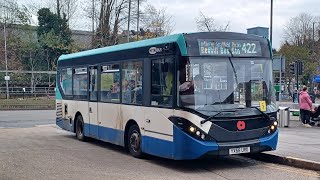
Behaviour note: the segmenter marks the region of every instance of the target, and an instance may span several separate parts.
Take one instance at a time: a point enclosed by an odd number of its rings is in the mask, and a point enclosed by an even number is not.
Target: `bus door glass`
[[[90,99],[89,104],[89,110],[90,124],[90,128],[89,132],[91,136],[99,137],[98,136],[98,127],[100,123],[98,119],[98,102],[97,104],[98,96],[98,81],[97,66],[91,66],[93,67],[89,67],[89,90],[89,95]]]

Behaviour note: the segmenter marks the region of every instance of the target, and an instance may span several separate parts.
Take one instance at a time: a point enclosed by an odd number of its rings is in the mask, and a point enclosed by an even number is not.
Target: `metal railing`
[[[35,97],[48,97],[55,96],[55,87],[34,87],[36,88],[28,87],[9,87],[9,90],[10,98],[16,98]],[[0,87],[0,99],[2,99],[6,94],[6,87]]]

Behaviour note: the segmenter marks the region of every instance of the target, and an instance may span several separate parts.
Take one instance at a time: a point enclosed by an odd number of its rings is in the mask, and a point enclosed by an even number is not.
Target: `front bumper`
[[[219,143],[212,141],[200,141],[188,135],[178,128],[174,126],[174,148],[173,158],[177,160],[188,159],[196,159],[201,157],[205,155],[229,155],[229,149],[231,148],[246,147],[250,147],[250,153],[255,153],[265,151],[275,150],[277,146],[278,138],[278,130],[272,134],[268,136],[261,138],[253,140],[245,141],[233,142],[223,143]]]

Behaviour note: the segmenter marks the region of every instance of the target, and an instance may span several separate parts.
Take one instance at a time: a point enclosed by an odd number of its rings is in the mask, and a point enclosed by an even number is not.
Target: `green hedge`
[[[47,109],[45,110],[51,109],[55,109],[55,100],[37,99],[21,99],[23,100],[17,99],[10,99],[8,100],[0,100],[0,110],[42,110]]]

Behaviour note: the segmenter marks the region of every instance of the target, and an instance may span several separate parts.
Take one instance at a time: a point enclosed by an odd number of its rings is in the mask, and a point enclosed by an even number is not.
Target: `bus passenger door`
[[[89,104],[89,136],[94,137],[98,137],[98,127],[100,123],[99,124],[98,117],[98,71],[97,66],[93,66],[89,67],[89,95],[90,99]]]

